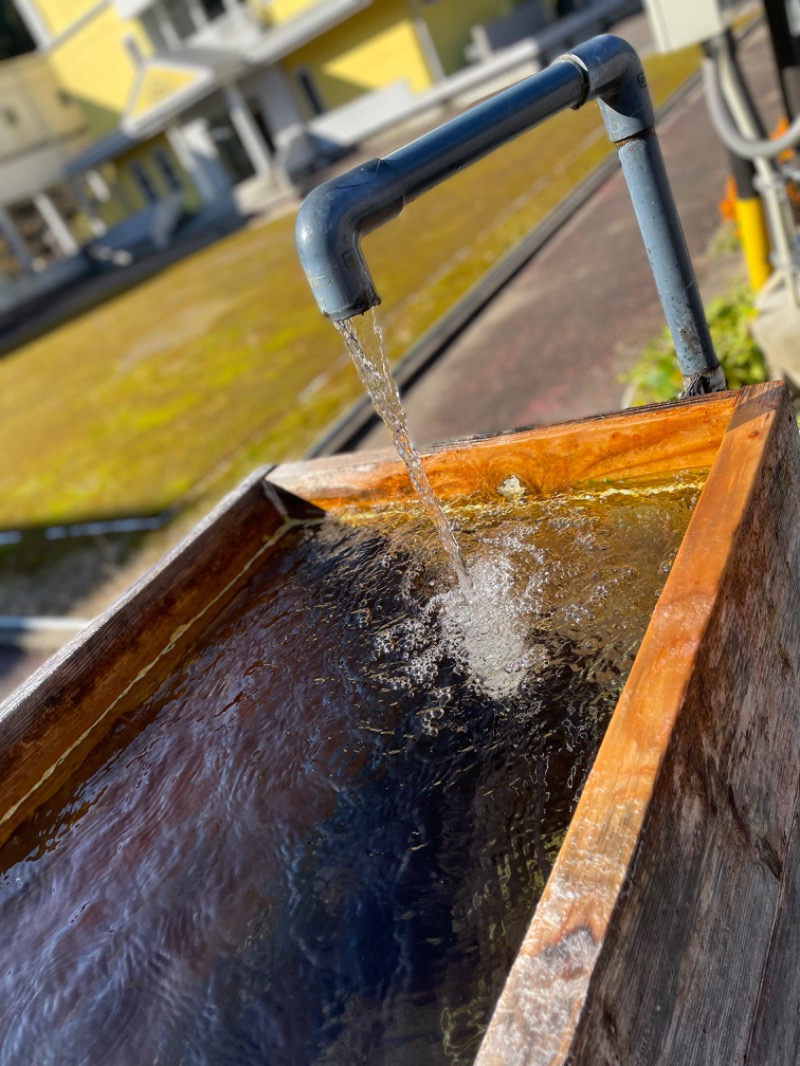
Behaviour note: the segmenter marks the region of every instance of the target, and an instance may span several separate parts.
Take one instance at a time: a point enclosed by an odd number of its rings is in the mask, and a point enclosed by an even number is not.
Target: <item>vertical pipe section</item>
[[[725,390],[725,377],[715,352],[693,268],[654,127],[655,116],[643,68],[636,52],[625,42],[611,36],[600,36],[579,46],[564,58],[581,66],[589,80],[590,96],[597,99],[608,135],[616,147],[682,373],[685,396]]]
[[[715,391],[719,388],[718,378],[724,378],[716,357],[699,290],[656,136],[652,128],[616,144],[619,157],[663,308],[675,345],[687,395]]]

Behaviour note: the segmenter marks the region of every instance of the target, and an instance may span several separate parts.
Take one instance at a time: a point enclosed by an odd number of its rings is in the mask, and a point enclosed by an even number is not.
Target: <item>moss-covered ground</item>
[[[242,231],[164,270],[161,274],[5,356],[0,363],[0,527],[38,526],[120,514],[150,514],[185,502],[203,508],[256,465],[301,456],[318,435],[361,391],[337,333],[317,313],[294,253],[293,217],[283,217]],[[547,122],[415,203],[398,220],[367,239],[364,249],[384,301],[381,316],[392,359],[398,356],[475,283],[493,263],[544,217],[611,149],[594,105]],[[700,53],[695,49],[646,62],[652,94],[661,104],[699,67]]]

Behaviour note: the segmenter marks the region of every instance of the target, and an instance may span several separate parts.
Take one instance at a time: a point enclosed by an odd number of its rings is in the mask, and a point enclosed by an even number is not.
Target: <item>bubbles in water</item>
[[[541,645],[531,646],[525,600],[520,597],[515,587],[514,574],[508,558],[486,555],[470,563],[472,590],[467,594],[459,585],[435,597],[443,647],[464,669],[477,689],[493,699],[499,699],[513,694],[531,669],[542,669],[548,661],[546,649]]]

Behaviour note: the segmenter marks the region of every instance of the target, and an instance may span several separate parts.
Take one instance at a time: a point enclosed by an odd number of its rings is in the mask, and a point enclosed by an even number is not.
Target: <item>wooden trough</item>
[[[688,470],[710,471],[689,527],[594,765],[547,886],[502,994],[478,1057],[478,1066],[569,1064],[797,1063],[800,1047],[800,828],[797,810],[800,766],[800,448],[785,388],[777,383],[730,393],[440,448],[425,459],[431,482],[443,497],[482,492],[491,495],[513,473],[533,491],[547,493],[606,479],[641,479]],[[179,664],[270,551],[287,515],[404,498],[411,491],[398,461],[376,454],[283,465],[255,475],[140,584],[37,674],[0,711],[0,847],[9,847],[18,826],[80,768],[90,751]]]

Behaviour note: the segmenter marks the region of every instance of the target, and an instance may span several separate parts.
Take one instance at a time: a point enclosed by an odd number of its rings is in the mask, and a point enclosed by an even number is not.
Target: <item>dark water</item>
[[[0,854],[0,936],[5,947],[0,982],[0,1064],[220,1064],[420,1066],[471,1062],[560,842],[691,510],[695,489],[671,486],[651,493],[503,506],[494,514],[465,507],[452,516],[486,610],[471,616],[424,524],[391,517],[297,528],[216,625],[204,644],[147,702],[121,722],[111,743],[86,766],[85,781],[56,795]]]

